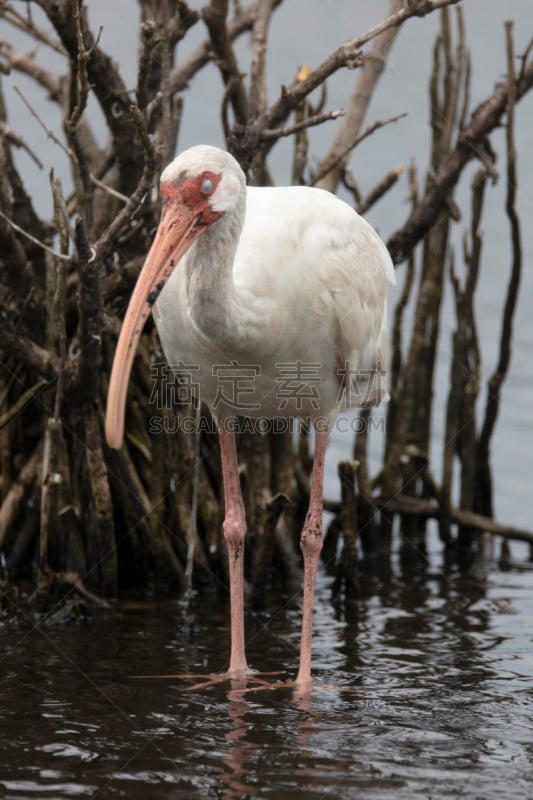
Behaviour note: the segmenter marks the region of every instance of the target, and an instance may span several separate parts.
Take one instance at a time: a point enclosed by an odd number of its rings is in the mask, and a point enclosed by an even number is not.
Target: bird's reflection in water
[[[249,764],[257,747],[258,746],[247,739],[248,726],[244,718],[251,710],[246,694],[246,680],[233,680],[227,692],[228,710],[228,715],[230,726],[224,737],[228,745],[227,752],[223,760],[227,770],[222,776],[222,781],[227,788],[222,797],[226,800],[245,797],[250,791],[250,784],[245,782],[250,772]]]
[[[336,687],[318,686],[305,692],[290,687],[288,683],[277,682],[268,687],[250,687],[245,680],[231,682],[226,695],[229,727],[224,737],[228,747],[223,759],[226,769],[221,778],[225,788],[221,796],[225,800],[248,797],[257,785],[260,774],[259,770],[260,752],[268,743],[254,741],[255,725],[246,719],[259,712],[258,698],[275,698],[275,704],[269,709],[274,719],[278,718],[277,705],[281,704],[279,714],[287,712],[287,708],[292,706],[294,722],[292,730],[292,740],[287,740],[286,750],[291,753],[294,767],[294,777],[297,783],[299,792],[312,791],[323,785],[324,771],[336,776],[343,775],[350,767],[350,762],[342,758],[324,760],[320,757],[309,759],[310,754],[319,751],[313,741],[327,726],[336,723],[333,711],[326,713],[313,707],[313,698],[322,691],[333,691]],[[277,691],[269,693],[268,688]]]

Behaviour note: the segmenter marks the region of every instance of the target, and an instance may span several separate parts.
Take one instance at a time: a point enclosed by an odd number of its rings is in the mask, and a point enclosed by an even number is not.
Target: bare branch
[[[109,608],[109,604],[105,599],[98,596],[94,593],[87,589],[78,573],[70,571],[71,572],[61,572],[56,574],[56,580],[63,581],[70,585],[83,596],[88,600],[94,604],[104,608]]]
[[[404,168],[403,166],[399,166],[388,172],[385,176],[365,197],[361,199],[357,206],[357,211],[359,214],[363,214],[367,211],[377,202],[382,198],[384,194],[392,188],[403,174]]]
[[[361,135],[353,137],[348,143],[343,151],[337,152],[330,151],[331,155],[323,159],[321,166],[317,174],[313,179],[312,185],[317,185],[323,188],[327,187],[321,179],[339,170],[340,164],[345,163],[346,159],[350,152],[356,148],[361,142],[377,130],[406,117],[408,113],[404,112],[385,120],[375,122],[366,129]]]
[[[71,262],[71,256],[58,253],[20,227],[0,210],[0,216],[18,233],[54,257],[61,260]]]
[[[109,195],[119,200],[125,204],[129,202],[129,198],[125,195],[119,192],[106,184],[100,180],[91,172],[89,176],[93,184]]]
[[[510,84],[508,80],[497,86],[493,93],[480,103],[471,116],[469,124],[460,134],[455,147],[443,162],[421,201],[413,211],[404,225],[389,238],[387,245],[395,263],[401,263],[418,241],[423,238],[437,221],[444,208],[447,197],[457,182],[466,163],[480,154],[483,150],[483,140],[498,125],[507,106]],[[524,70],[520,80],[516,82],[516,99],[523,97],[533,86],[533,62],[530,62]]]
[[[29,146],[7,123],[0,121],[0,136],[6,139],[11,144],[18,148],[25,150],[37,166],[41,169],[43,168],[43,164],[38,157]]]
[[[423,16],[439,8],[459,2],[459,0],[415,0],[404,7],[359,37],[342,45],[327,57],[325,61],[303,80],[297,78],[289,87],[282,87],[281,95],[273,104],[254,121],[250,122],[245,128],[237,127],[228,143],[230,148],[237,156],[242,165],[247,168],[253,158],[257,158],[258,148],[265,153],[271,149],[276,140],[262,139],[262,131],[273,130],[280,126],[287,118],[312,91],[323,84],[328,77],[341,68],[354,69],[361,66],[364,62],[365,57],[361,48],[365,44],[389,29],[396,28],[412,16]]]
[[[533,531],[517,528],[499,523],[490,517],[454,507],[450,507],[450,518],[453,523],[466,527],[473,528],[479,531],[501,536],[507,539],[524,541],[533,543]],[[381,510],[391,513],[398,513],[420,517],[438,519],[440,514],[439,506],[430,500],[399,494],[392,498],[370,498],[371,503]]]
[[[506,210],[510,225],[512,248],[512,261],[511,270],[503,314],[498,361],[495,369],[488,382],[485,414],[478,444],[479,461],[482,471],[488,463],[490,442],[499,410],[501,389],[510,365],[513,322],[522,270],[522,249],[520,225],[515,205],[517,179],[516,170],[516,154],[514,138],[514,115],[517,92],[514,69],[514,48],[512,32],[512,22],[507,21],[506,26],[507,60],[509,79],[507,83],[507,119],[506,134],[507,156],[507,179]]]
[[[285,137],[314,126],[320,125],[327,121],[337,119],[345,114],[343,110],[338,110],[314,116],[308,117],[302,121],[289,126],[272,130],[266,130],[262,132],[261,137],[268,140],[274,140]]]
[[[382,32],[375,40],[365,59],[357,79],[347,110],[346,115],[338,131],[334,141],[328,153],[321,162],[315,184],[330,191],[334,191],[338,184],[344,166],[352,149],[356,146],[359,132],[371,98],[385,65],[389,53],[400,27],[392,27]],[[403,6],[403,0],[391,0],[388,17],[398,12]]]
[[[207,39],[193,51],[188,58],[173,69],[169,77],[169,86],[171,93],[175,94],[184,90],[193,76],[212,60],[213,56],[211,39]],[[256,16],[256,2],[245,8],[238,7],[234,19],[227,24],[228,37],[232,42],[244,33],[252,29]],[[276,8],[283,0],[275,0]]]
[[[252,56],[250,74],[249,105],[249,112],[252,119],[258,116],[266,107],[267,100],[266,91],[266,59],[268,30],[270,19],[276,5],[276,0],[267,0],[257,4],[257,15],[253,27],[251,43]]]
[[[134,123],[129,110],[129,99],[127,90],[117,65],[97,44],[97,40],[88,26],[85,6],[80,6],[80,21],[85,52],[92,54],[87,62],[87,75],[89,83],[97,98],[114,141],[114,148],[116,153],[120,152],[120,157],[117,161],[119,172],[119,190],[127,194],[137,182],[142,162],[142,151],[136,139]],[[57,32],[72,61],[76,62],[79,51],[77,28],[72,22],[71,3],[61,3],[54,0],[38,0]]]
[[[8,61],[9,67],[29,76],[41,86],[48,91],[51,99],[60,103],[62,80],[38,64],[34,58],[33,53],[23,53],[16,50],[13,47],[7,40],[0,39],[0,55]]]
[[[45,132],[48,138],[61,148],[61,149],[71,160],[75,160],[75,155],[71,149],[66,147],[65,145],[56,135],[44,122],[40,116],[29,102],[21,91],[17,86],[13,86],[14,90],[26,106],[32,115],[38,122]]]
[[[26,462],[20,471],[16,479],[11,485],[0,507],[0,547],[3,545],[4,537],[14,523],[16,519],[21,503],[30,490],[38,476],[41,459],[41,447],[38,445]]]
[[[155,173],[159,164],[159,151],[153,145],[145,127],[143,115],[137,106],[132,105],[129,110],[136,123],[138,133],[145,149],[146,157],[143,172],[135,190],[128,199],[123,209],[118,213],[93,246],[93,257],[99,259],[104,257],[112,247],[116,236],[124,225],[128,222],[144,200],[145,196],[152,187]]]
[[[210,3],[203,8],[202,15],[209,31],[211,42],[224,83],[230,90],[229,94],[236,122],[243,126],[248,120],[248,102],[241,74],[233,48],[226,23],[226,19],[228,11],[228,0],[210,0]]]
[[[13,419],[17,417],[26,406],[41,392],[44,387],[48,385],[48,381],[44,379],[40,379],[36,384],[25,391],[18,399],[16,403],[3,414],[0,417],[0,429],[9,424]]]
[[[44,43],[52,49],[61,54],[65,54],[65,50],[58,41],[49,36],[47,32],[35,25],[30,16],[25,17],[21,14],[10,4],[4,0],[0,13],[10,24],[27,34],[37,41]]]

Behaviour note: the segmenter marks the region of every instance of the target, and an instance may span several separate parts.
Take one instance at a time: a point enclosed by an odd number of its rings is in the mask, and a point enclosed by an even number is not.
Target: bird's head
[[[186,150],[177,157],[166,167],[161,176],[160,182],[164,216],[168,208],[182,216],[186,208],[194,216],[200,220],[199,225],[209,225],[226,213],[231,211],[242,201],[246,180],[244,173],[236,160],[228,153],[212,146],[200,145]]]
[[[223,216],[243,203],[246,183],[244,173],[234,158],[226,152],[210,146],[197,146],[185,151],[166,167],[161,176],[160,187],[162,206],[161,218],[154,241],[141,271],[128,306],[116,349],[109,387],[106,420],[106,438],[111,447],[120,448],[123,439],[125,407],[128,382],[137,346],[145,323],[151,313],[152,308],[168,279],[192,244]]]

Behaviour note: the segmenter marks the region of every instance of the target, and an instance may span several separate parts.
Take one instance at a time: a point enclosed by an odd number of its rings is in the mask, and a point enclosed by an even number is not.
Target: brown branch
[[[267,103],[266,76],[266,62],[268,29],[271,17],[276,5],[276,0],[265,0],[261,3],[258,3],[256,16],[253,26],[251,41],[251,57],[249,103],[249,110],[250,118],[254,119],[265,110]]]
[[[186,2],[170,0],[141,0],[140,51],[136,94],[139,108],[146,111],[147,126],[151,133],[156,130],[161,143],[164,163],[170,161],[175,151],[181,115],[181,101],[174,98],[170,85],[170,78],[174,64],[176,45],[200,19],[200,14],[190,9]]]
[[[69,158],[69,159],[74,160],[75,156],[71,149],[67,148],[64,144],[46,124],[30,103],[26,98],[19,88],[15,84],[14,90],[28,109],[33,117],[34,117],[46,133],[47,137],[53,141],[57,145],[58,145]]]
[[[439,220],[444,211],[447,198],[458,180],[466,164],[484,151],[483,140],[499,123],[507,107],[510,88],[514,80],[509,79],[502,84],[499,84],[491,95],[481,102],[472,114],[468,125],[459,135],[458,140],[453,150],[444,160],[421,201],[413,211],[404,225],[389,238],[387,245],[395,263],[401,263],[413,248]],[[533,60],[525,68],[521,77],[516,83],[516,101],[520,100],[533,86]]]
[[[164,81],[168,81],[169,87],[173,72],[169,57],[173,52],[178,41],[182,39],[188,30],[196,24],[200,17],[199,13],[190,9],[185,2],[172,2],[156,0],[141,0],[140,51],[138,61],[137,98],[140,109],[145,109],[160,89]],[[176,90],[170,89],[169,99]]]
[[[66,316],[67,294],[66,265],[62,259],[47,259],[46,268],[46,341],[51,353],[57,354],[59,367],[55,387],[53,410],[45,414],[44,440],[43,447],[40,510],[39,553],[39,580],[48,572],[48,555],[51,538],[56,535],[59,492],[59,488],[65,477],[63,466],[65,451],[63,445],[63,426],[61,416],[63,400],[64,376],[66,357]],[[69,246],[69,233],[60,182],[54,178],[52,173],[50,177],[54,203],[54,223],[59,236],[59,244],[61,252],[65,254]]]
[[[462,509],[450,507],[450,518],[452,522],[458,525],[475,529],[479,531],[501,536],[507,539],[524,541],[533,543],[533,531],[517,528],[499,523],[490,517]],[[404,515],[410,515],[427,519],[438,519],[440,515],[440,508],[438,504],[430,500],[400,494],[393,498],[371,498],[371,502],[380,510],[390,513],[398,513]]]
[[[30,16],[25,17],[21,14],[10,4],[4,0],[0,9],[0,15],[4,17],[6,21],[25,33],[35,40],[43,43],[62,55],[66,52],[59,41],[53,39],[48,33],[41,28],[35,25]]]
[[[327,121],[334,120],[344,115],[343,110],[338,110],[305,118],[305,119],[292,125],[271,130],[269,129],[263,131],[260,138],[267,140],[275,140],[292,135],[296,133],[307,129],[314,126],[320,125]]]
[[[461,463],[461,489],[460,506],[466,510],[474,510],[475,480],[475,428],[476,420],[475,407],[479,386],[479,367],[480,361],[474,312],[474,297],[480,266],[482,244],[481,233],[481,218],[487,175],[482,169],[480,174],[476,174],[472,182],[472,216],[470,232],[471,246],[464,245],[464,256],[467,269],[467,275],[462,289],[451,263],[451,279],[454,292],[457,323],[452,338],[453,349],[450,364],[450,386],[447,403],[443,451],[442,481],[440,492],[440,500],[442,512],[439,522],[441,540],[449,541],[449,518],[448,509],[452,495],[454,458],[457,453]]]
[[[229,95],[236,122],[241,125],[245,125],[248,119],[248,102],[241,72],[240,72],[226,22],[229,4],[228,0],[210,0],[209,4],[203,8],[202,15],[208,29],[217,65],[221,73],[224,85],[230,89]]]
[[[100,189],[105,193],[118,200],[124,204],[128,203],[129,199],[127,196],[117,191],[100,180],[91,172],[89,176],[91,181],[96,187]]]
[[[352,150],[360,140],[358,136],[372,96],[386,63],[387,58],[399,30],[398,26],[387,29],[377,36],[362,65],[347,108],[346,114],[329,151],[322,161],[314,184],[333,192],[337,187],[349,155]],[[403,0],[391,0],[388,16],[395,14],[402,9],[404,5]]]
[[[173,95],[186,89],[190,80],[205,66],[213,59],[211,39],[207,39],[193,51],[188,58],[173,69],[169,77],[169,89]],[[243,33],[248,31],[252,28],[256,15],[256,6],[254,4],[244,9],[239,9],[237,15],[232,22],[227,24],[228,38],[233,41]]]
[[[35,370],[39,374],[48,379],[54,379],[57,375],[59,367],[59,359],[47,349],[42,347],[28,337],[19,332],[15,332],[6,325],[0,326],[0,342],[4,351],[9,353],[20,360],[28,367]]]
[[[131,105],[130,112],[135,121],[138,133],[145,149],[146,156],[144,160],[144,168],[139,181],[135,189],[124,206],[107,227],[92,247],[91,259],[104,259],[115,245],[115,238],[123,227],[129,222],[144,200],[147,194],[152,187],[154,181],[154,177],[159,166],[159,151],[153,146],[145,126],[143,116],[137,106]]]
[[[87,77],[99,103],[114,141],[115,154],[121,153],[117,162],[119,169],[119,179],[118,190],[126,194],[130,192],[138,179],[142,157],[135,134],[135,126],[131,115],[127,90],[116,64],[97,44],[95,37],[88,27],[86,16],[86,9],[82,6],[80,10],[80,22],[85,52],[90,54],[87,60]],[[72,61],[76,63],[79,53],[79,45],[77,28],[73,17],[71,0],[36,0],[51,21]]]
[[[16,418],[24,409],[41,391],[48,383],[48,381],[44,379],[40,379],[36,384],[27,390],[21,395],[13,406],[0,416],[0,429],[4,427],[10,423],[12,419]]]
[[[322,188],[328,188],[331,179],[323,180],[322,179],[340,170],[339,177],[344,172],[340,168],[341,163],[345,162],[347,157],[360,143],[377,130],[388,125],[396,122],[406,117],[408,113],[404,112],[384,120],[374,122],[360,135],[351,138],[345,148],[323,159],[317,175],[313,179],[312,185]],[[338,177],[336,180],[335,187],[338,183]],[[335,189],[329,189],[331,192]]]
[[[64,107],[67,101],[67,88],[65,79],[56,77],[35,62],[32,54],[26,54],[15,51],[9,43],[0,40],[0,54],[8,60],[10,67],[30,77],[47,91],[50,99]],[[91,155],[91,161],[95,166],[102,160],[103,156],[97,144],[96,140],[86,119],[82,118],[78,123],[78,135],[83,142],[85,151]],[[72,153],[44,122],[17,87],[14,87],[23,101],[37,120],[49,138],[65,151],[69,158],[73,157]]]
[[[21,504],[37,478],[39,474],[39,469],[41,461],[41,446],[38,445],[20,471],[16,479],[11,485],[0,507],[0,547],[2,546],[6,535],[15,521],[20,508]]]
[[[15,69],[20,72],[31,77],[34,81],[47,90],[51,99],[57,102],[61,102],[61,98],[62,80],[54,75],[36,62],[32,53],[23,53],[17,50],[6,40],[0,38],[0,54],[8,63],[10,69]]]
[[[339,593],[342,584],[344,583],[344,589],[347,597],[357,596],[358,592],[357,572],[358,556],[357,540],[359,528],[355,490],[355,478],[358,467],[358,462],[340,462],[337,469],[341,488],[340,521],[343,542],[343,546],[338,568],[338,573],[332,590],[334,596]]]
[[[85,455],[94,511],[94,520],[96,524],[92,525],[89,539],[90,561],[98,576],[92,576],[92,583],[98,585],[105,595],[116,595],[117,583],[117,557],[113,509],[109,484],[107,467],[104,459],[100,426],[101,412],[97,404],[93,403],[84,412],[84,423]]]
[[[404,170],[403,166],[399,166],[388,172],[385,176],[365,197],[361,198],[357,206],[357,212],[362,215],[367,211],[387,193],[398,181]]]
[[[415,493],[420,486],[415,466],[410,462],[401,467],[401,458],[405,444],[415,444],[423,453],[428,451],[432,408],[434,399],[433,382],[436,349],[439,332],[449,228],[449,214],[441,225],[432,228],[425,240],[411,338],[401,377],[401,394],[395,398],[394,425],[388,429],[388,453],[385,471],[401,475],[405,493]],[[457,123],[458,107],[456,86],[461,81],[461,63],[455,64],[449,27],[448,12],[443,11],[441,27],[433,51],[433,67],[430,85],[432,139],[431,144],[431,168],[436,171],[446,161],[453,146],[452,135]],[[442,124],[451,117],[452,124]],[[391,476],[387,476],[385,482],[388,486]],[[440,63],[444,59],[444,70]]]
[[[306,127],[296,132],[293,145],[292,178],[292,184],[297,185],[306,183],[305,177],[304,173],[308,162],[309,142]],[[299,124],[305,121],[307,117],[321,113],[325,104],[326,88],[324,84],[322,95],[324,103],[318,105],[320,106],[313,110],[309,101],[305,100],[295,109],[294,116],[295,124]],[[311,68],[306,65],[299,68],[297,76],[297,80],[303,80],[310,74]]]
[[[55,405],[58,412],[46,420],[44,439],[41,472],[42,470],[40,513],[39,548],[39,571],[42,575],[47,572],[49,543],[57,511],[58,486],[62,481],[62,476],[59,470],[60,464],[60,454],[62,447],[62,425],[59,415],[59,407],[62,393],[60,380],[56,385]]]
[[[78,263],[79,275],[79,293],[78,297],[80,356],[76,363],[77,368],[78,390],[80,399],[83,405],[92,403],[97,394],[97,390],[101,363],[102,329],[103,329],[102,316],[103,307],[100,286],[101,261],[97,258],[91,258],[90,249],[87,241],[85,229],[82,219],[78,217],[75,228],[75,241],[79,259]]]
[[[292,111],[315,89],[324,83],[329,76],[341,68],[353,69],[361,66],[365,60],[361,47],[389,29],[396,28],[413,16],[424,16],[439,8],[460,2],[457,0],[414,0],[358,38],[342,45],[327,57],[324,62],[311,72],[305,80],[296,80],[288,87],[283,87],[280,97],[253,123],[246,130],[242,144],[237,141],[236,146],[249,155],[255,151],[261,139],[262,130],[278,128]]]
[[[87,589],[78,573],[70,571],[72,572],[64,572],[56,573],[54,577],[57,581],[62,581],[73,587],[79,593],[92,603],[101,607],[109,608],[109,603],[104,599]]]
[[[0,210],[0,217],[4,219],[15,231],[57,259],[70,262],[71,260],[71,256],[58,253],[23,229],[14,222]]]
[[[43,165],[41,161],[29,146],[7,123],[0,121],[0,136],[8,141],[12,145],[27,152],[30,157],[39,168],[42,169]]]
[[[517,302],[522,269],[522,250],[520,224],[515,205],[517,180],[516,167],[516,154],[514,138],[514,114],[515,104],[518,97],[518,88],[515,81],[514,64],[514,53],[511,22],[506,22],[507,56],[509,78],[506,84],[507,92],[507,124],[506,128],[507,170],[506,212],[509,220],[512,246],[512,261],[511,270],[503,314],[498,361],[495,370],[488,381],[485,414],[478,442],[478,464],[480,471],[485,477],[485,486],[479,488],[479,493],[485,495],[483,502],[488,511],[492,512],[490,484],[489,450],[492,436],[499,410],[501,389],[510,365],[514,315]]]

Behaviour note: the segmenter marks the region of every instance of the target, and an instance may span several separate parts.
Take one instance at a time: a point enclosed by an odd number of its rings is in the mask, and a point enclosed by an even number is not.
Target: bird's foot
[[[193,681],[192,685],[186,687],[187,691],[198,691],[230,680],[233,689],[244,691],[250,688],[259,688],[268,689],[271,684],[265,678],[279,675],[279,672],[258,672],[249,668],[242,670],[228,670],[223,673],[211,673],[207,674],[189,673],[150,675],[143,676],[139,675],[129,676],[133,679],[147,679],[178,680]]]
[[[288,679],[281,681],[275,681],[271,683],[264,681],[257,685],[247,688],[247,691],[261,691],[278,689],[289,689],[293,691],[293,698],[296,700],[308,699],[312,694],[319,692],[354,693],[361,693],[363,690],[357,687],[323,683],[312,681],[303,681],[296,679]]]

